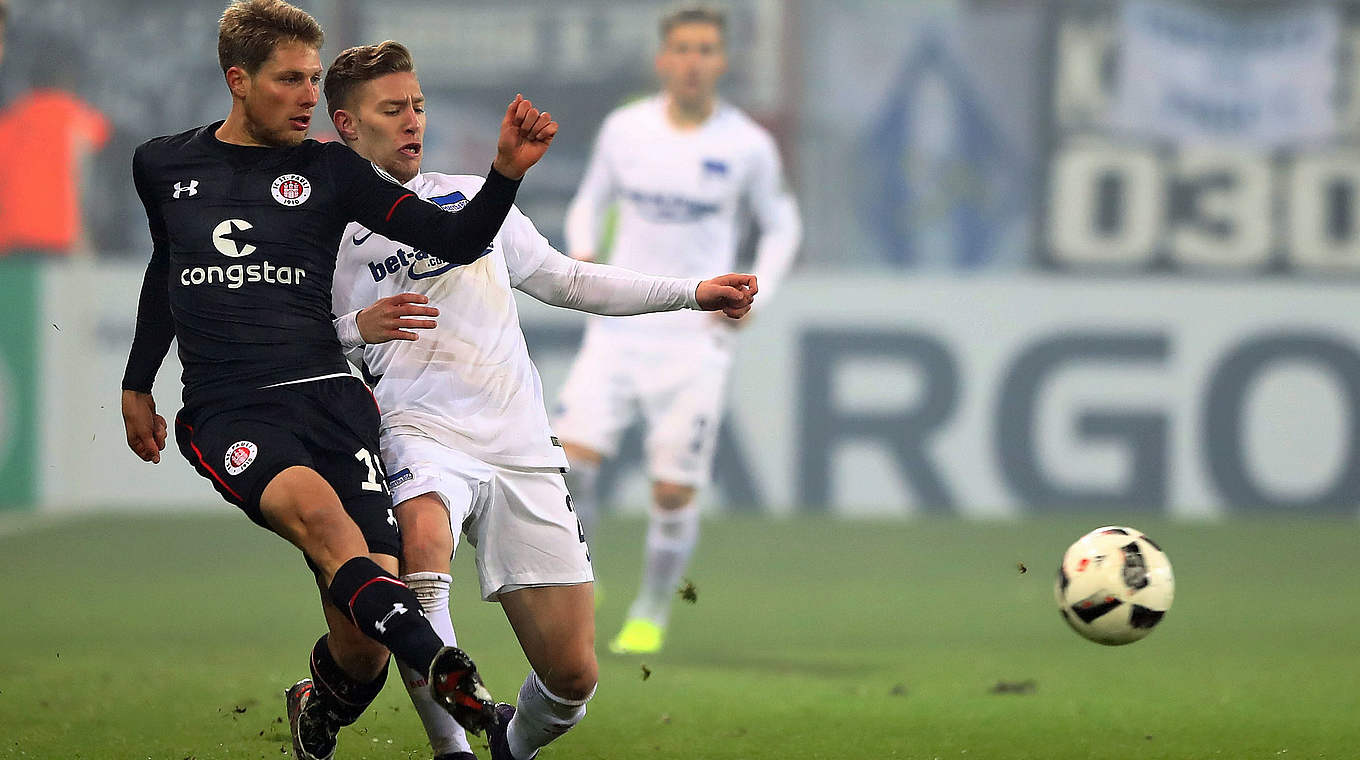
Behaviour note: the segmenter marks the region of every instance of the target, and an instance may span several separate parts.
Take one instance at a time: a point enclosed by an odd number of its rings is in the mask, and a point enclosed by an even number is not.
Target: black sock
[[[331,599],[363,633],[385,645],[400,662],[422,674],[428,673],[431,662],[444,643],[425,618],[417,597],[407,586],[367,557],[360,556],[349,560],[337,570],[328,589]]]
[[[313,696],[325,709],[331,721],[337,726],[348,726],[355,722],[378,695],[385,684],[388,672],[386,663],[376,679],[366,683],[356,680],[344,671],[331,654],[328,644],[328,636],[324,635],[316,643],[311,656],[310,667],[313,684]]]

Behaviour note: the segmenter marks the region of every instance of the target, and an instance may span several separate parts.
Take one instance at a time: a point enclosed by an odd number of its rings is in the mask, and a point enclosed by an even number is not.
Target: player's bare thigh
[[[285,469],[271,479],[259,498],[261,513],[271,529],[303,551],[320,570],[324,581],[328,583],[342,564],[355,556],[368,556],[368,545],[362,532],[346,512],[335,489],[318,473],[309,467],[298,465]],[[376,562],[378,557],[389,557],[393,567],[383,567],[390,572],[396,570],[395,559],[386,555],[372,555]]]
[[[403,501],[395,507],[394,511],[402,537],[402,558],[401,567],[403,573],[426,572],[448,573],[454,550],[454,540],[449,512],[443,500],[436,493],[428,492]]]

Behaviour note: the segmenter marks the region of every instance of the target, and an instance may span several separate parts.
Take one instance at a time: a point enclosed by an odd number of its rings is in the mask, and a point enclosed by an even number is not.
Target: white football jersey
[[[738,109],[720,101],[707,121],[692,130],[677,129],[666,116],[667,97],[660,95],[614,110],[601,127],[587,171],[565,219],[569,254],[597,253],[603,216],[610,203],[617,206],[617,220],[609,264],[655,275],[706,278],[733,270],[747,214],[753,214],[762,232],[754,267],[763,300],[790,266],[802,233],[796,205],[785,187],[780,160],[771,135]],[[711,316],[692,311],[649,314],[624,320],[591,319],[590,330],[678,337],[722,328]]]
[[[378,299],[406,292],[424,293],[440,311],[436,328],[418,331],[417,341],[395,341],[363,347],[363,362],[370,376],[379,378],[373,389],[382,414],[382,432],[412,432],[430,437],[492,464],[517,467],[566,467],[566,457],[553,440],[544,405],[541,380],[527,350],[511,288],[538,269],[546,256],[560,255],[517,208],[512,208],[486,255],[469,265],[453,266],[436,257],[378,235],[356,223],[348,225],[339,250],[333,290],[333,313],[344,314],[366,307]],[[483,186],[482,177],[423,173],[404,185],[419,196],[455,213]]]

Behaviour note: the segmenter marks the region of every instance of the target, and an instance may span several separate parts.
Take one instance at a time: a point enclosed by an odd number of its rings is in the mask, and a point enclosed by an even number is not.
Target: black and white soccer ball
[[[1107,645],[1123,645],[1143,639],[1162,621],[1174,599],[1174,577],[1169,559],[1156,543],[1135,528],[1108,526],[1091,531],[1072,544],[1064,554],[1055,585],[1055,598],[1064,619],[1080,635],[1092,641]]]

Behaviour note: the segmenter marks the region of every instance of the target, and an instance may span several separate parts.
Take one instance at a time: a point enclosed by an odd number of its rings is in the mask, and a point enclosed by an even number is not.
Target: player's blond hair
[[[377,44],[351,47],[338,55],[326,73],[323,87],[327,103],[328,113],[333,117],[337,110],[349,108],[355,91],[364,83],[388,74],[415,71],[413,58],[409,50],[402,44],[391,40],[387,40]]]
[[[299,42],[319,50],[324,42],[324,32],[316,19],[306,12],[281,0],[236,0],[225,9],[219,21],[218,53],[219,63],[224,73],[234,65],[253,75],[267,60],[278,45]]]
[[[698,5],[680,7],[662,17],[659,24],[660,38],[663,44],[668,38],[670,33],[678,26],[695,23],[709,24],[717,28],[721,38],[725,41],[727,32],[727,14],[721,10],[710,6]]]

